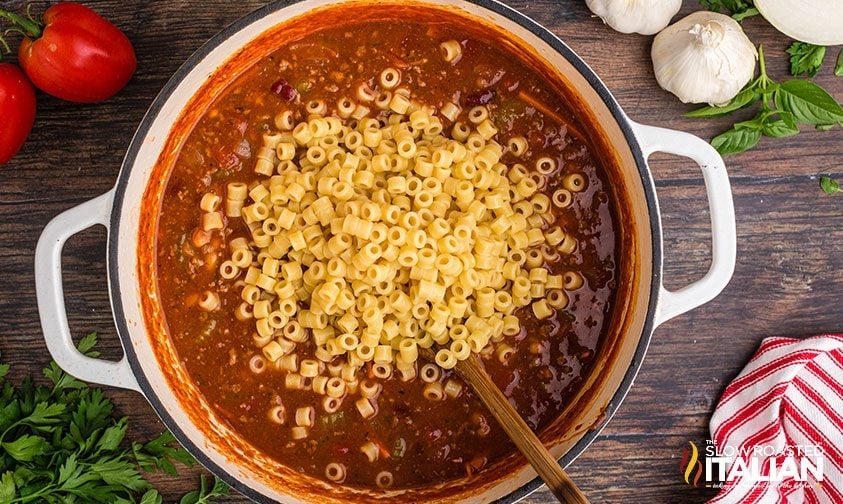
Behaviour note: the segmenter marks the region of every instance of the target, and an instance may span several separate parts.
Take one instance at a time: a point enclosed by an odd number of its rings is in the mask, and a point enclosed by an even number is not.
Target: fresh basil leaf
[[[723,116],[747,106],[754,102],[757,97],[755,88],[749,87],[737,94],[727,105],[721,106],[709,106],[694,110],[690,112],[683,114],[684,117],[695,118],[699,118],[718,117]]]
[[[777,112],[765,117],[761,130],[763,135],[770,137],[785,137],[794,135],[800,133],[794,117],[790,112]],[[779,119],[773,119],[777,115]]]
[[[838,77],[843,77],[843,49],[841,49],[837,57],[836,64],[834,70],[834,75]]]
[[[765,124],[762,130],[762,134],[769,137],[781,138],[795,135],[799,133],[799,129],[791,126],[783,120],[777,120]]]
[[[778,109],[792,113],[798,123],[810,125],[822,125],[835,123],[843,121],[843,107],[823,88],[811,82],[803,80],[792,80],[782,84],[774,94],[774,99]]]
[[[771,97],[779,88],[781,85],[768,79],[767,78],[766,86],[763,90],[761,89],[756,91],[759,95],[761,99],[765,101],[769,101]]]
[[[823,191],[828,194],[834,194],[842,191],[839,184],[836,180],[829,177],[823,176],[820,179],[820,185]]]
[[[755,146],[759,141],[762,135],[760,130],[748,128],[742,129],[735,129],[733,128],[713,138],[711,144],[722,156],[739,153],[747,150]]]
[[[796,76],[806,74],[811,77],[815,77],[822,65],[826,54],[826,47],[802,42],[795,42],[785,51],[790,55],[791,71],[791,75]]]
[[[828,131],[833,129],[836,125],[837,124],[823,124],[821,125],[817,125],[816,124],[815,129],[819,131]]]
[[[765,120],[763,116],[759,116],[750,120],[739,122],[734,124],[733,128],[737,130],[762,130]]]

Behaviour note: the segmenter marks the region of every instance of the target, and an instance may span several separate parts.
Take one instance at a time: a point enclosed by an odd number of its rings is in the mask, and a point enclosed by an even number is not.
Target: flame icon
[[[690,448],[686,446],[683,451],[683,456],[680,465],[680,471],[684,476],[684,481],[688,484],[696,488],[703,473],[702,465],[699,459],[699,451],[696,445],[691,441],[689,441]]]

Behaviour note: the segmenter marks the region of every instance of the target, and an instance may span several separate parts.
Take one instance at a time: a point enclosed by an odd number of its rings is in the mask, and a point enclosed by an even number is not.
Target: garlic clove
[[[797,40],[814,44],[827,46],[843,44],[843,1],[839,0],[755,0],[755,5],[761,15],[778,30],[788,36]]]
[[[757,51],[738,23],[728,16],[708,11],[698,11],[680,20],[665,29],[655,37],[651,52],[656,79],[662,88],[672,93],[685,103],[708,103],[712,105],[725,105],[754,77],[757,55]]]
[[[608,25],[617,31],[624,33],[637,33],[645,35],[651,35],[657,33],[668,25],[681,7],[683,0],[586,0],[587,7]]]

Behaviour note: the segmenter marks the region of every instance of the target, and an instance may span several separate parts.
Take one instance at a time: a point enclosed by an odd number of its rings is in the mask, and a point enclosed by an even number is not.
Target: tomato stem
[[[42,34],[43,25],[31,17],[26,17],[1,9],[0,10],[0,18],[5,18],[9,20],[17,27],[23,30],[28,37],[37,38]]]

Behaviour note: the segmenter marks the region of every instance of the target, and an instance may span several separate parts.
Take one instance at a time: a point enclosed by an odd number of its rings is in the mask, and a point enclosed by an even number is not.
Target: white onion
[[[826,46],[843,44],[843,0],[755,0],[755,6],[763,17],[781,32],[790,37],[803,42]]]

